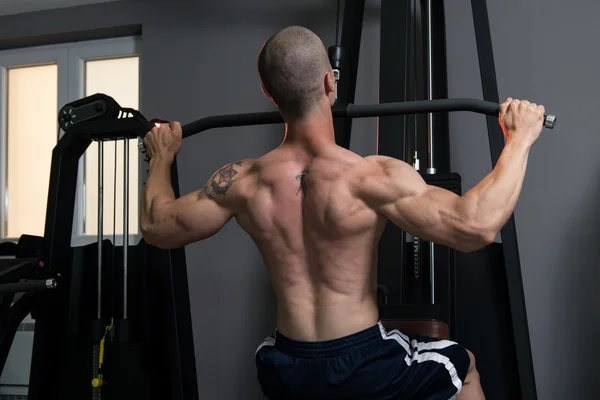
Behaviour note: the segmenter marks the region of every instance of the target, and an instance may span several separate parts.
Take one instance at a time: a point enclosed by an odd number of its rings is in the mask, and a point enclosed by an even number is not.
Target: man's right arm
[[[395,159],[377,156],[369,158],[380,167],[373,169],[374,173],[363,178],[361,184],[361,191],[366,202],[402,229],[420,238],[451,247],[463,252],[474,251],[492,242],[515,208],[521,189],[526,170],[529,151],[539,135],[543,118],[543,108],[530,103],[517,101],[509,107],[510,99],[501,107],[500,122],[508,138],[502,154],[493,171],[478,184],[461,197],[445,189],[427,185],[419,174],[407,164]]]

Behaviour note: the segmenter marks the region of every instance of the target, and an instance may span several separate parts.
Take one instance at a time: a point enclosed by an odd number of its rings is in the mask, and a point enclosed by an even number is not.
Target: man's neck
[[[296,145],[317,150],[321,148],[335,144],[335,136],[332,117],[331,110],[318,109],[313,111],[310,115],[302,119],[293,121],[286,123],[286,134],[283,145]]]

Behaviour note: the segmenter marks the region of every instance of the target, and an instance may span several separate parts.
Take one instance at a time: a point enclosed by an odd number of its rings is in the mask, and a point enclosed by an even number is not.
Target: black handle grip
[[[146,153],[146,150],[144,145],[143,140],[145,137],[145,135],[155,127],[160,124],[167,124],[171,121],[168,121],[160,119],[151,119],[153,120],[143,122],[145,125],[147,130],[143,134],[143,135],[138,137],[138,148],[141,153]]]
[[[22,282],[0,284],[0,294],[14,293],[29,292],[50,289],[54,289],[56,286],[56,281],[53,279],[46,280],[29,280]]]

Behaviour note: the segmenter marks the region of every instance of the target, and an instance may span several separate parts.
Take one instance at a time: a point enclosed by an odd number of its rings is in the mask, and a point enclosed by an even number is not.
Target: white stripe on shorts
[[[263,340],[263,341],[257,348],[255,352],[255,358],[257,354],[263,347],[268,346],[274,346],[275,344],[275,339],[272,337],[268,337]]]
[[[427,343],[414,340],[409,344],[409,338],[396,329],[387,332],[382,323],[378,322],[382,338],[385,340],[394,340],[404,348],[407,353],[405,361],[408,366],[412,365],[412,362],[421,363],[421,362],[432,361],[443,364],[448,371],[453,384],[458,390],[457,395],[462,390],[462,384],[455,367],[448,357],[437,353],[433,351],[422,353],[419,351],[441,349],[457,344],[447,340],[441,340],[437,342],[433,342]],[[412,350],[416,348],[416,351]]]

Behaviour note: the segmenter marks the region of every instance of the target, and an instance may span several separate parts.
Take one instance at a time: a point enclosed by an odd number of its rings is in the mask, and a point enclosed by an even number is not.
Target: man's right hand
[[[524,100],[508,98],[505,102],[500,105],[499,121],[504,133],[508,140],[517,140],[530,147],[536,142],[540,135],[543,127],[544,116],[545,110],[544,106]]]

